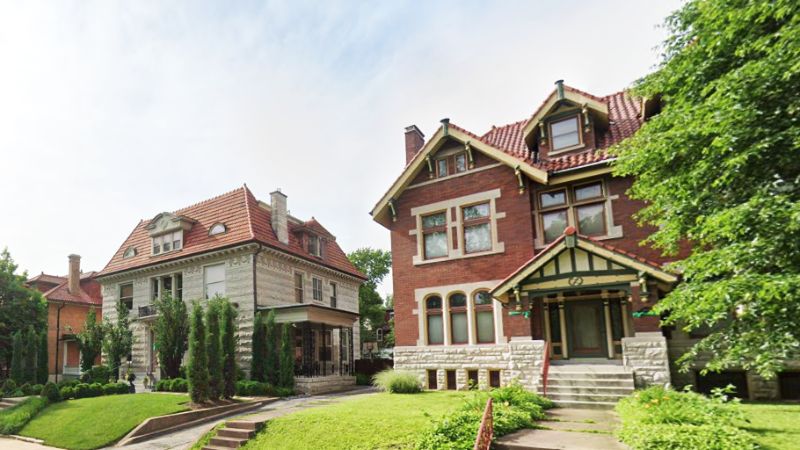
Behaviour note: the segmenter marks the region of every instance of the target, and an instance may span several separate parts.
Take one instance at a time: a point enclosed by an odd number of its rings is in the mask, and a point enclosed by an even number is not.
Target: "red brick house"
[[[80,267],[80,255],[69,255],[69,271],[66,277],[50,275],[42,273],[28,280],[27,285],[40,291],[48,302],[48,343],[49,373],[51,379],[62,379],[62,377],[77,377],[80,373],[80,350],[75,335],[83,329],[87,314],[94,307],[98,322],[102,320],[102,297],[100,284],[95,277],[97,272],[82,273]],[[95,364],[101,363],[99,356]]]
[[[545,373],[552,381],[552,395],[562,402],[613,401],[637,385],[676,383],[697,385],[697,374],[671,373],[669,361],[679,356],[692,339],[679,331],[662,330],[649,308],[678,283],[678,276],[662,267],[669,260],[653,249],[639,244],[653,230],[637,226],[632,216],[643,204],[625,196],[633,179],[612,177],[608,148],[636,132],[645,120],[658,112],[658,104],[620,92],[600,97],[559,83],[530,117],[477,135],[445,120],[427,142],[417,126],[405,128],[406,166],[371,212],[373,219],[391,231],[395,312],[395,368],[414,371],[430,389],[461,388],[473,384],[497,386],[516,378],[531,389],[542,389]],[[596,375],[612,377],[619,389],[604,396],[592,391],[563,388],[573,380],[586,380]],[[777,388],[750,374],[744,374],[743,384],[750,397],[774,397]]]

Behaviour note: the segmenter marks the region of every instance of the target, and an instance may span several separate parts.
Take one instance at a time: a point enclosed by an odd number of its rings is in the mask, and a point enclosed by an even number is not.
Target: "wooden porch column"
[[[607,346],[607,351],[609,360],[614,358],[614,349],[610,310],[609,301],[607,297],[607,292],[603,291],[603,296],[604,296],[603,300],[605,323],[605,327]]]
[[[550,343],[549,350],[549,357],[553,357],[553,347],[552,342],[551,327],[549,309],[549,303],[543,301],[544,326],[545,332],[545,340]]]
[[[559,315],[559,321],[561,329],[561,337],[562,357],[568,360],[569,356],[567,341],[567,333],[565,313],[564,307],[565,307],[563,299],[559,299],[558,305]]]
[[[630,318],[628,308],[628,302],[624,297],[621,301],[621,308],[623,331],[623,337],[631,337],[630,330]]]
[[[321,337],[322,345],[321,352],[323,356],[321,363],[322,365],[322,375],[325,376],[327,375],[327,360],[328,356],[327,351],[327,345],[326,338],[327,340],[326,326],[323,322],[322,325]]]

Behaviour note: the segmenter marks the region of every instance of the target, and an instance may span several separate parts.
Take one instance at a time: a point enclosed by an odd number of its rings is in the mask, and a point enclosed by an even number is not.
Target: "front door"
[[[607,357],[606,349],[605,326],[603,306],[602,302],[591,301],[589,302],[567,302],[568,323],[567,327],[569,331],[569,354],[571,358],[590,357]]]

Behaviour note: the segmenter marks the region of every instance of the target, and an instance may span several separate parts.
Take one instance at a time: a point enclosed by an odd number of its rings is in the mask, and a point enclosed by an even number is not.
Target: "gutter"
[[[618,158],[608,158],[597,162],[570,168],[556,171],[552,172],[552,174],[559,174],[564,173],[581,170],[588,168],[594,167],[595,166],[604,165],[608,163],[616,160]]]

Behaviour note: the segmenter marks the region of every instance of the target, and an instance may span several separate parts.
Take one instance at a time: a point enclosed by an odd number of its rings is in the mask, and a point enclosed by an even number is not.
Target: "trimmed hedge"
[[[739,408],[737,399],[730,401],[719,391],[710,398],[690,391],[677,391],[660,387],[653,387],[637,392],[619,402],[616,407],[623,425],[618,432],[619,439],[635,450],[654,450],[658,449],[681,450],[744,450],[757,448],[753,437],[748,433],[736,427],[734,422],[745,419]]]
[[[165,392],[181,392],[183,393],[188,392],[188,380],[181,378],[174,378],[172,379],[162,379],[156,382],[155,389],[156,391]]]
[[[411,394],[421,392],[421,386],[420,382],[416,376],[410,372],[396,371],[393,369],[387,369],[374,375],[373,380],[374,385],[384,391],[392,393],[406,393]]]

